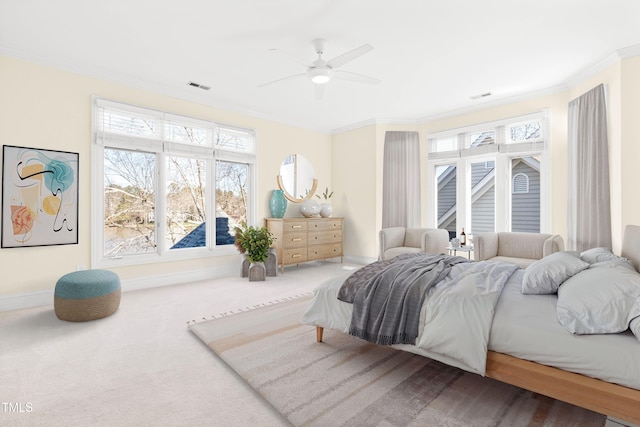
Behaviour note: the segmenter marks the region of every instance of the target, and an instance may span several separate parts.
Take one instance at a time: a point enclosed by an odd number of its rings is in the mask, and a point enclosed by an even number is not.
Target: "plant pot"
[[[249,276],[249,268],[251,263],[246,256],[243,256],[243,260],[241,266],[241,277],[243,277],[244,278]]]
[[[264,263],[250,263],[248,274],[250,282],[255,281],[266,281],[265,267]]]
[[[270,248],[269,253],[265,262],[266,276],[269,277],[277,277],[277,268],[278,264],[277,255],[275,248]]]

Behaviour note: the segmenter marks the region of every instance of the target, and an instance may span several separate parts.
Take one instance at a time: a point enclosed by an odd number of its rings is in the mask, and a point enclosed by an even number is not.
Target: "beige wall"
[[[332,140],[334,195],[332,199],[334,206],[333,216],[345,217],[344,230],[344,253],[348,256],[376,258],[376,203],[377,199],[376,188],[377,165],[376,160],[376,126],[367,126],[334,136]]]
[[[640,198],[636,194],[635,188],[640,180],[640,169],[637,165],[640,154],[640,58],[634,57],[625,59],[610,66],[604,70],[565,89],[559,89],[555,92],[528,99],[485,108],[470,112],[439,119],[427,120],[416,126],[420,133],[421,149],[426,153],[426,136],[431,133],[498,120],[545,110],[549,112],[550,124],[550,228],[549,232],[562,235],[566,240],[567,232],[568,161],[567,154],[567,114],[569,101],[603,82],[607,89],[610,159],[613,250],[620,252],[624,227],[628,224],[640,224]],[[333,176],[335,184],[352,190],[345,192],[349,199],[357,197],[358,203],[351,203],[348,211],[344,213],[354,225],[354,229],[348,230],[349,238],[358,240],[346,243],[347,253],[371,257],[377,256],[377,231],[381,227],[382,183],[382,165],[385,130],[417,130],[414,124],[402,125],[372,125],[333,136],[334,157]],[[344,153],[343,159],[350,158],[372,157],[374,145],[376,167],[373,171],[368,163],[352,161],[336,161],[337,152]],[[426,200],[428,190],[424,184],[426,180],[424,176],[426,156],[423,155],[422,199]],[[423,208],[422,217],[423,226],[428,224],[427,212]],[[363,147],[371,151],[365,154],[358,152]],[[366,145],[365,139],[370,140],[371,145]]]
[[[640,181],[640,169],[639,165],[640,157],[640,57],[625,59],[621,65],[621,77],[622,87],[620,96],[621,124],[621,176],[620,181],[621,195],[621,223],[623,227],[629,224],[640,224],[640,200],[638,188]]]
[[[551,94],[416,124],[373,124],[330,136],[173,98],[105,81],[37,65],[0,55],[0,141],[4,144],[80,152],[80,240],[78,245],[0,250],[0,299],[6,296],[52,291],[58,276],[75,269],[78,264],[90,265],[90,210],[91,96],[96,95],[114,100],[238,126],[255,129],[258,137],[258,219],[269,215],[268,202],[281,162],[287,154],[301,153],[313,163],[321,190],[328,187],[335,192],[332,200],[334,215],[345,217],[345,252],[347,256],[369,259],[378,257],[377,234],[381,225],[384,134],[387,130],[419,130],[422,148],[426,149],[425,137],[429,133],[546,110],[550,113],[551,137],[551,231],[566,237],[567,221],[566,207],[567,189],[567,106],[569,101],[600,83],[606,84],[608,97],[614,250],[619,251],[624,225],[640,223],[640,200],[635,193],[640,171],[637,165],[640,151],[640,58],[628,58],[567,89]],[[229,256],[117,269],[123,279],[142,280],[147,277],[239,264],[238,256]],[[286,216],[300,216],[297,205],[290,203]],[[422,185],[423,201],[428,190]],[[423,211],[423,224],[427,214]]]
[[[80,171],[79,244],[62,246],[0,249],[0,297],[53,291],[57,278],[68,272],[74,271],[79,264],[89,266],[91,250],[91,193],[91,99],[92,95],[132,104],[256,130],[258,143],[257,212],[260,225],[262,217],[269,216],[268,202],[272,189],[277,188],[276,178],[280,164],[286,155],[296,152],[305,155],[313,164],[321,186],[331,186],[331,136],[173,98],[134,88],[47,67],[0,55],[0,140],[2,144],[77,152],[80,156]],[[235,255],[115,269],[123,280],[140,281],[146,276],[179,275],[181,271],[188,272],[240,264],[240,257]],[[291,217],[297,214],[296,208],[291,208]]]

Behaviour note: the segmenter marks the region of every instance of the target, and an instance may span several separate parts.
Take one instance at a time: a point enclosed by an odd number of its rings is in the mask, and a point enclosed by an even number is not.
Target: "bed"
[[[628,225],[626,229],[621,254],[632,266],[628,269],[596,259],[581,270],[564,279],[554,293],[523,295],[523,283],[530,283],[535,270],[517,269],[510,274],[498,291],[498,296],[494,306],[487,309],[493,316],[487,327],[482,366],[446,354],[437,347],[433,350],[421,346],[428,329],[421,324],[416,344],[392,344],[398,349],[418,354],[582,407],[631,423],[640,424],[640,317],[637,310],[640,305],[640,294],[635,293],[636,303],[630,300],[632,327],[622,332],[587,334],[575,325],[564,325],[569,322],[560,313],[560,306],[572,306],[574,299],[567,303],[574,282],[578,283],[586,273],[600,275],[599,283],[610,281],[611,273],[620,272],[636,284],[640,265],[640,226]],[[350,333],[354,305],[337,299],[344,283],[353,272],[347,272],[343,275],[329,280],[316,289],[301,322],[316,327],[318,343],[322,341],[324,328]],[[452,315],[467,317],[468,309],[450,305],[446,317],[435,324],[436,329],[447,329]],[[485,333],[471,324],[466,338],[452,341],[472,340]],[[424,322],[431,295],[423,302],[420,321]],[[541,262],[539,267],[552,271],[553,267]],[[452,342],[451,337],[440,340],[447,345]],[[590,291],[589,297],[600,298],[595,291]],[[567,330],[569,326],[576,327],[576,334]],[[437,293],[437,286],[430,290],[430,295]],[[609,290],[616,286],[599,287]],[[477,349],[467,353],[479,353]],[[468,270],[470,266],[460,265]],[[611,283],[617,286],[617,279]],[[459,313],[466,309],[464,316]],[[460,329],[452,328],[458,333]]]

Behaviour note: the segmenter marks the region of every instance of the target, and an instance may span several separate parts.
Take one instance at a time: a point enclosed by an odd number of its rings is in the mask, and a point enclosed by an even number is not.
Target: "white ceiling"
[[[620,51],[640,43],[640,0],[439,0],[107,0],[0,0],[0,54],[5,54],[202,103],[323,132],[330,132],[370,120],[405,122],[418,120],[559,87]],[[312,82],[302,78],[259,87],[262,83],[305,71],[304,67],[284,56],[269,51],[275,47],[310,64],[316,57],[310,40],[320,37],[327,39],[326,60],[369,42],[375,49],[341,68],[383,80],[376,86],[334,79],[326,85],[324,99],[317,102]],[[207,92],[186,85],[190,80],[212,88]],[[489,91],[492,95],[475,101],[469,98]]]

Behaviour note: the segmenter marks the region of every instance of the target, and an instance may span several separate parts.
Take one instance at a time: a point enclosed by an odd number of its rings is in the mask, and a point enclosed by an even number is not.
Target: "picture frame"
[[[2,196],[2,228],[0,242],[0,248],[8,248],[78,244],[79,183],[79,153],[8,145],[3,145]]]

